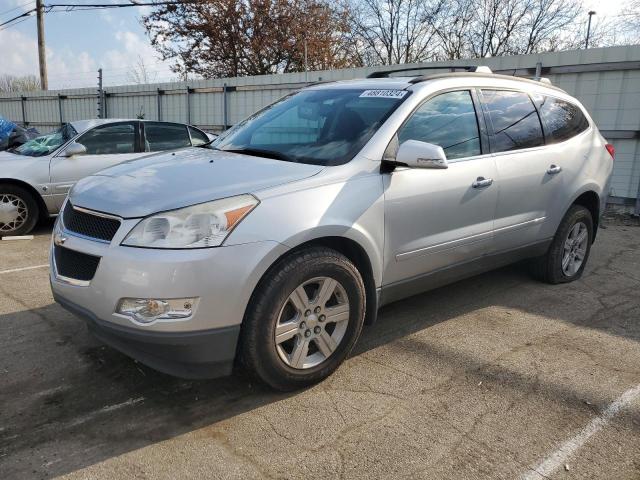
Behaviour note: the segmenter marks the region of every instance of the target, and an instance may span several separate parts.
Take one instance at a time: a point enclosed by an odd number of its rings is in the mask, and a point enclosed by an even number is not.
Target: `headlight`
[[[251,195],[241,195],[161,213],[146,218],[136,225],[123,241],[122,245],[141,247],[167,249],[181,249],[215,247],[221,244],[237,224],[259,203],[257,199]]]

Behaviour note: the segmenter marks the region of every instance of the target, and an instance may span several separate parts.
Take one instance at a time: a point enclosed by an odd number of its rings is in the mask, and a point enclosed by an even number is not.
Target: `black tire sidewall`
[[[328,376],[341,364],[351,351],[360,334],[363,324],[365,308],[365,294],[364,287],[360,274],[350,261],[339,253],[326,249],[319,249],[300,252],[274,269],[275,271],[267,275],[249,305],[243,328],[243,336],[247,340],[243,350],[244,357],[249,357],[248,366],[264,381],[276,389],[285,390],[300,388],[320,381]],[[334,352],[327,360],[312,368],[301,370],[286,365],[277,353],[274,340],[276,323],[282,307],[293,290],[303,283],[313,278],[323,276],[335,279],[343,286],[348,297],[350,308],[350,316],[348,326],[342,341]]]
[[[39,210],[38,205],[32,194],[23,188],[15,185],[5,184],[0,185],[0,195],[5,194],[11,194],[16,196],[23,200],[27,207],[27,218],[24,224],[19,228],[10,232],[0,232],[0,236],[17,236],[29,233],[35,226],[39,217]]]
[[[579,279],[582,275],[587,263],[590,253],[593,237],[593,220],[591,214],[587,208],[577,205],[573,205],[568,211],[562,221],[554,238],[551,248],[549,252],[548,265],[550,276],[553,283],[567,283]],[[583,222],[587,227],[589,237],[585,254],[582,264],[574,276],[567,276],[562,269],[562,260],[564,252],[564,244],[568,234],[571,230],[578,222]]]

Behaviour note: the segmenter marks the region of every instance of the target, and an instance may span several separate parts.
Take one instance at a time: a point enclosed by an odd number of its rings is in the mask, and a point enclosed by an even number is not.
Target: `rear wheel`
[[[587,262],[590,252],[593,236],[593,219],[588,209],[579,205],[573,205],[564,216],[549,249],[545,255],[532,261],[533,273],[538,279],[552,284],[565,283],[573,281],[581,277]]]
[[[241,358],[245,366],[267,384],[278,390],[291,390],[304,387],[320,381],[330,375],[346,358],[360,334],[364,318],[365,306],[365,291],[361,276],[355,266],[345,257],[336,251],[321,246],[298,252],[284,259],[267,274],[257,289],[247,311],[242,328]]]
[[[30,232],[34,227],[38,219],[38,206],[32,195],[25,189],[21,187],[13,185],[4,184],[0,186],[0,236],[12,236],[23,235]]]

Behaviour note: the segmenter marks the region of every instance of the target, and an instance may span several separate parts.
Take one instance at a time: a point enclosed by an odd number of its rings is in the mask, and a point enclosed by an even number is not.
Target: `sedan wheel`
[[[28,218],[28,209],[26,203],[18,196],[11,194],[0,194],[0,234],[5,233],[11,233],[21,228]]]
[[[14,236],[23,235],[31,231],[37,222],[39,213],[38,206],[32,194],[25,189],[19,186],[11,184],[0,184],[0,236]]]

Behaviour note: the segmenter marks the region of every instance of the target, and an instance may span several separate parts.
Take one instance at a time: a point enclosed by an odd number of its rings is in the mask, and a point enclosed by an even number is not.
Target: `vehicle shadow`
[[[216,423],[293,395],[270,391],[240,371],[232,377],[208,381],[188,381],[158,373],[95,341],[88,333],[83,323],[55,304],[0,316],[0,362],[4,372],[0,377],[0,463],[5,478],[30,478],[64,474],[115,456]],[[522,263],[485,274],[390,305],[382,309],[377,324],[365,328],[352,356],[360,356],[375,348],[399,340],[429,360],[462,364],[472,374],[492,375],[516,389],[526,389],[529,382],[519,373],[494,365],[488,365],[471,356],[436,348],[428,349],[413,340],[410,335],[477,310],[498,305],[509,309],[520,310],[588,328],[601,329],[636,341],[640,340],[640,327],[625,325],[624,315],[607,322],[601,321],[608,307],[575,309],[572,300],[589,292],[592,282],[605,280],[611,263],[619,253],[612,253],[595,261],[586,278],[571,285],[551,286],[540,284],[531,279]],[[564,385],[546,385],[559,398],[579,398],[581,394]],[[639,283],[631,278],[622,285],[621,295],[632,298]],[[632,302],[620,311],[638,308],[637,301]]]

